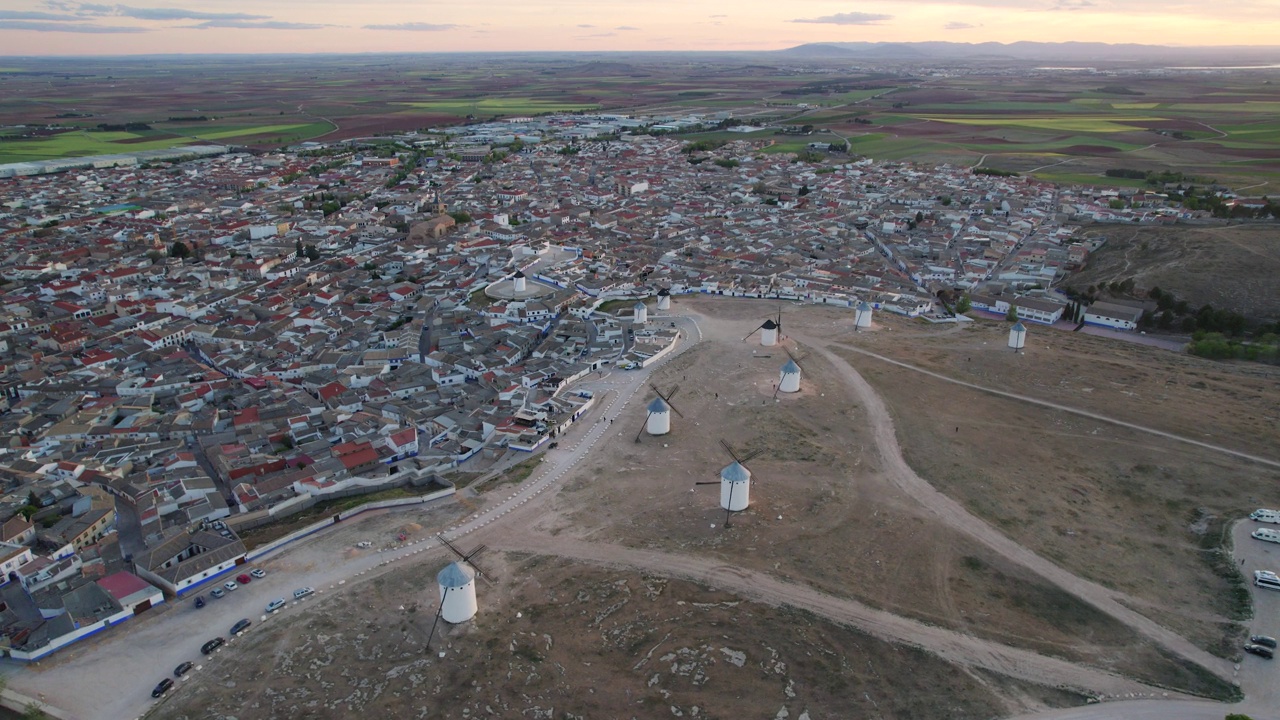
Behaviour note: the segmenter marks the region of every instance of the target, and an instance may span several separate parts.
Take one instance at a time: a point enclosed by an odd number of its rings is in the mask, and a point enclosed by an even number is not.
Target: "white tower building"
[[[789,359],[782,368],[778,390],[785,393],[794,393],[800,390],[801,369],[797,363],[793,360]]]
[[[778,324],[772,319],[767,319],[761,327],[761,346],[770,347],[777,345],[778,335]]]
[[[475,570],[458,562],[453,562],[440,571],[437,576],[438,585],[442,600],[441,611],[441,619],[454,624],[464,622],[474,617],[478,610],[475,582]]]
[[[671,306],[671,301],[669,289],[664,288],[658,291],[657,309],[663,311],[669,310]]]
[[[865,301],[861,301],[858,305],[855,311],[855,327],[859,330],[870,328],[872,323],[872,316],[873,308]]]
[[[721,480],[721,507],[732,512],[744,511],[749,505],[751,471],[736,461],[722,469],[720,474]]]
[[[646,429],[649,434],[655,436],[664,435],[670,432],[671,414],[669,405],[660,397],[654,399],[647,407],[649,414],[646,425]]]
[[[521,270],[517,270],[514,276],[514,289],[516,293],[521,293],[526,291],[527,285],[526,275]]]
[[[1021,321],[1017,321],[1010,330],[1008,342],[1008,346],[1016,351],[1023,349],[1026,341],[1026,329]]]
[[[641,302],[637,302],[633,307],[633,322],[636,324],[642,324],[647,323],[647,306]]]

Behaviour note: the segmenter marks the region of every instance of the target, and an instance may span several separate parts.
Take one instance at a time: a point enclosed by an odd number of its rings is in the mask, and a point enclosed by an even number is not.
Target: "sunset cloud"
[[[893,16],[884,14],[857,12],[848,12],[808,19],[795,19],[790,22],[799,23],[831,24],[840,25],[873,25],[893,18]]]

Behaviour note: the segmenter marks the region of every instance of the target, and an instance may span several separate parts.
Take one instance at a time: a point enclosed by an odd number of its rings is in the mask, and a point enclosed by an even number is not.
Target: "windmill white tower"
[[[464,622],[474,617],[478,610],[475,582],[476,572],[470,567],[458,562],[452,562],[438,573],[437,580],[441,597],[440,617],[447,622],[455,624]]]
[[[672,410],[683,417],[670,401],[679,389],[678,385],[674,386],[670,392],[665,394],[655,385],[650,385],[658,397],[647,405],[648,415],[644,426],[636,437],[636,442],[639,442],[641,434],[646,431],[652,436],[664,435],[670,433],[671,415]]]
[[[1021,321],[1017,321],[1010,330],[1008,342],[1008,346],[1016,352],[1024,348],[1026,340],[1026,329]]]
[[[760,331],[761,335],[761,345],[765,347],[771,347],[776,345],[778,341],[781,328],[781,308],[779,308],[777,319],[770,318],[765,320],[761,325],[746,336],[743,340],[745,341],[751,337],[756,331]]]
[[[633,307],[633,322],[636,324],[642,324],[647,323],[647,306],[641,302],[637,302]]]
[[[794,358],[790,358],[781,368],[780,379],[778,386],[778,391],[786,393],[793,393],[798,392],[800,388],[801,368]]]
[[[465,622],[475,616],[478,611],[475,583],[477,577],[491,580],[495,578],[481,570],[473,558],[485,550],[485,545],[478,546],[465,555],[441,534],[437,534],[437,539],[460,559],[451,563],[438,573],[437,580],[441,602],[426,643],[429,650],[438,623],[441,619],[454,624]]]
[[[855,311],[855,329],[860,330],[870,328],[872,324],[872,314],[873,310],[869,303],[865,301],[861,301],[858,305]]]
[[[708,481],[695,483],[696,485],[719,484],[721,489],[720,498],[720,506],[726,510],[725,528],[730,527],[730,514],[747,509],[750,502],[750,485],[752,474],[744,463],[761,454],[763,450],[754,451],[745,455],[739,456],[727,442],[722,439],[720,443],[734,461],[722,469],[719,481]]]
[[[527,283],[526,276],[521,270],[517,270],[514,276],[514,291],[517,293],[521,293],[527,291]]]
[[[671,301],[670,292],[667,288],[659,289],[657,303],[657,309],[663,311],[669,310],[671,306]]]

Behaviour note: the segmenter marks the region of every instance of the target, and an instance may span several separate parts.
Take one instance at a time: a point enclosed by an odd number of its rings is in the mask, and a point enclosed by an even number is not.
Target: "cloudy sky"
[[[857,3],[816,0],[541,0],[453,0],[215,0],[102,4],[62,0],[5,0],[0,5],[0,55],[543,50],[767,50],[823,41],[1094,41],[1173,45],[1272,45],[1280,43],[1280,0],[1232,0],[1228,5],[1188,0],[890,0]]]

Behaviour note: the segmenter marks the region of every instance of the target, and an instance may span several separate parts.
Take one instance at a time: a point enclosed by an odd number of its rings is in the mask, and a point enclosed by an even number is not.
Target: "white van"
[[[1253,538],[1269,542],[1280,543],[1280,531],[1267,528],[1261,528],[1252,532],[1251,535]]]
[[[1249,517],[1253,520],[1258,522],[1273,523],[1280,524],[1280,511],[1269,509],[1256,509]]]
[[[309,587],[304,587],[294,591],[293,596],[296,599],[294,600],[303,598],[312,594],[315,592],[313,588]]]
[[[1263,588],[1280,591],[1280,577],[1275,572],[1258,570],[1254,572],[1256,586]]]

